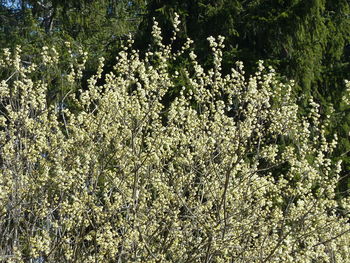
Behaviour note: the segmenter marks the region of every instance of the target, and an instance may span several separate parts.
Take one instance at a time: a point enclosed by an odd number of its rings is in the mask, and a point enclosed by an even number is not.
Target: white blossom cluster
[[[326,139],[316,103],[311,101],[313,109],[310,117],[298,118],[298,108],[292,97],[293,82],[281,83],[272,69],[266,69],[261,61],[256,75],[246,78],[242,62],[226,76],[221,71],[223,38],[208,38],[214,56],[213,69],[205,70],[196,60],[196,55],[190,49],[191,39],[179,53],[171,53],[171,46],[162,44],[161,30],[154,24],[153,35],[158,45],[158,52],[148,52],[143,59],[137,51],[127,48],[119,53],[113,72],[106,73],[104,85],[96,85],[103,71],[102,57],[97,74],[89,80],[89,88],[76,95],[69,95],[79,110],[62,109],[58,111],[46,101],[47,86],[44,81],[30,78],[35,68],[30,70],[21,65],[20,49],[13,54],[6,49],[0,67],[13,70],[14,77],[0,83],[0,260],[7,262],[255,262],[350,262],[350,245],[349,200],[344,198],[338,203],[335,197],[341,164],[332,163],[330,156],[336,144],[336,138],[330,142]],[[190,56],[191,68],[183,69],[190,82],[171,103],[169,107],[164,106],[163,100],[168,92],[174,88],[179,74],[172,72],[168,62],[186,54]],[[52,48],[53,58],[46,47],[43,51],[43,63],[57,63],[57,53]],[[77,81],[74,75],[68,76],[71,82]],[[180,22],[176,19],[175,37]],[[151,62],[155,59],[161,62],[155,66]]]
[[[350,104],[350,81],[346,80],[345,81],[346,89],[346,93],[343,97],[344,102],[345,100],[345,103]]]

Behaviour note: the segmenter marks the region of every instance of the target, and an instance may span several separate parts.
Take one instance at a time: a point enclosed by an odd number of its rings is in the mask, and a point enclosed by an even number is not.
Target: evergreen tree
[[[345,0],[336,1],[316,0],[309,1],[297,0],[283,0],[265,1],[253,0],[249,1],[235,0],[198,0],[182,1],[174,0],[170,1],[150,0],[147,7],[147,14],[140,28],[138,46],[143,49],[149,44],[145,40],[152,26],[154,16],[164,31],[165,38],[169,38],[171,34],[171,24],[175,12],[181,15],[182,22],[183,38],[189,37],[194,40],[199,57],[203,60],[207,59],[208,49],[205,39],[211,35],[216,36],[220,34],[226,37],[227,46],[226,55],[230,54],[252,66],[260,59],[263,59],[280,70],[289,77],[293,78],[306,91],[311,93],[311,86],[321,79],[321,75],[328,66],[339,63],[343,55],[345,46],[350,43],[349,3]],[[231,66],[234,61],[225,61]]]

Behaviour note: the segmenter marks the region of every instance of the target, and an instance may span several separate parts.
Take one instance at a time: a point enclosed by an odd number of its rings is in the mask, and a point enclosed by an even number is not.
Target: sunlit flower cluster
[[[350,247],[349,200],[344,197],[340,202],[335,199],[341,165],[331,161],[331,154],[338,141],[326,139],[317,103],[310,101],[312,110],[308,116],[300,117],[292,94],[293,82],[282,83],[272,68],[266,68],[261,60],[255,74],[246,78],[242,62],[227,75],[222,74],[221,66],[224,37],[208,38],[213,54],[213,67],[206,71],[197,61],[189,39],[179,52],[171,52],[172,47],[162,43],[161,31],[155,22],[152,34],[159,48],[142,56],[131,48],[132,40],[120,54],[112,72],[106,72],[104,84],[97,84],[103,73],[104,59],[100,58],[97,74],[88,81],[88,89],[67,95],[76,108],[58,108],[47,103],[47,85],[43,80],[31,77],[35,69],[29,70],[21,64],[20,48],[13,54],[6,49],[0,62],[0,67],[10,69],[13,76],[0,81],[0,261],[11,262],[251,262],[350,262]],[[179,73],[173,74],[168,62],[176,60],[180,56],[189,56],[191,67],[183,70],[189,83],[167,107],[163,102],[168,92],[176,87]],[[43,48],[43,63],[57,63],[55,49]],[[77,83],[85,62],[67,77],[71,83]],[[174,35],[178,32],[179,19],[176,15]]]
[[[345,102],[346,103],[350,105],[350,81],[346,80],[345,82],[346,88],[346,93],[343,98],[343,99]]]

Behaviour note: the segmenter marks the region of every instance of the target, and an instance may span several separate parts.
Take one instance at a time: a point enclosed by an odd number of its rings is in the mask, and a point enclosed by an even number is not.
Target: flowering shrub
[[[291,95],[293,82],[281,83],[272,69],[266,69],[261,61],[256,74],[246,79],[242,63],[228,75],[221,74],[221,58],[224,38],[208,38],[214,57],[213,68],[205,71],[196,61],[196,55],[190,50],[191,39],[177,52],[173,52],[171,45],[163,45],[160,30],[155,22],[153,35],[158,48],[141,58],[138,52],[131,49],[131,43],[120,53],[113,72],[106,74],[104,84],[96,84],[103,73],[103,58],[96,75],[89,80],[89,88],[74,95],[67,94],[73,101],[78,111],[63,106],[46,104],[47,86],[44,80],[31,78],[38,68],[33,64],[29,67],[22,64],[20,51],[4,54],[0,66],[12,72],[11,76],[1,81],[0,92],[0,258],[7,262],[350,262],[350,248],[349,200],[345,198],[339,202],[335,201],[336,185],[339,179],[340,164],[332,163],[330,156],[337,143],[336,137],[330,141],[326,140],[324,128],[328,121],[321,122],[317,103],[310,101],[312,109],[308,117],[298,117],[298,108]],[[180,73],[170,71],[169,63],[189,53],[192,68],[184,69],[189,83],[166,109],[162,101],[169,90],[173,89]],[[44,48],[43,64],[48,65],[59,60],[56,53],[52,55]],[[72,66],[68,79],[74,84],[81,74]]]

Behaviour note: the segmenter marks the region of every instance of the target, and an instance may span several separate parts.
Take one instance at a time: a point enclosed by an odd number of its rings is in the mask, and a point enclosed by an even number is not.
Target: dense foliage
[[[320,120],[320,106],[310,98],[310,113],[300,117],[292,91],[295,84],[291,81],[282,82],[272,68],[266,68],[260,61],[257,72],[246,78],[242,62],[237,62],[228,74],[222,73],[223,37],[208,38],[213,60],[210,69],[202,68],[191,48],[192,41],[188,39],[179,49],[163,44],[160,29],[155,22],[152,32],[155,48],[141,56],[132,46],[132,40],[119,54],[114,70],[103,75],[104,58],[100,58],[97,73],[88,80],[88,87],[76,93],[68,91],[60,102],[48,102],[48,84],[42,76],[60,63],[60,53],[45,46],[37,63],[25,64],[19,47],[12,53],[6,50],[0,61],[1,70],[9,73],[0,82],[0,257],[7,262],[350,262],[349,198],[336,199],[336,188],[339,180],[340,164],[331,159],[338,137],[326,138],[325,130],[330,119]],[[168,62],[186,59],[191,62],[183,70],[189,84],[165,108],[163,101],[168,92],[178,84],[179,73]],[[74,87],[79,87],[84,65],[73,63],[62,77]],[[175,43],[179,22],[175,15],[175,30],[171,38]],[[69,107],[63,103],[69,97],[75,107]]]
[[[179,13],[182,21],[180,27],[182,32],[177,42],[182,43],[188,37],[194,40],[194,48],[198,54],[198,59],[205,67],[210,64],[212,58],[205,40],[210,35],[214,36],[223,35],[226,39],[226,46],[223,50],[223,71],[228,73],[236,60],[243,61],[246,67],[246,72],[251,75],[256,69],[256,61],[263,59],[266,64],[274,67],[283,76],[296,81],[292,92],[297,95],[301,111],[308,111],[307,104],[310,95],[319,103],[322,115],[329,115],[333,110],[337,112],[327,130],[327,134],[338,134],[341,142],[337,150],[337,154],[343,160],[344,176],[350,173],[350,144],[349,140],[350,122],[350,109],[348,105],[344,105],[340,99],[344,93],[344,79],[350,79],[350,8],[348,0],[273,0],[269,1],[251,0],[189,0],[185,1],[177,0],[164,1],[156,0],[148,0],[147,11],[138,31],[136,41],[137,47],[141,50],[147,49],[148,44],[153,42],[149,38],[154,16],[165,32],[165,40],[169,41],[172,30],[172,23],[175,11]],[[345,180],[342,187],[346,187]],[[186,64],[187,60],[181,63]]]
[[[121,47],[121,43],[137,30],[144,7],[143,1],[109,0],[44,0],[40,1],[26,0],[8,0],[0,2],[0,47],[13,50],[20,44],[23,54],[27,54],[25,61],[32,62],[41,52],[43,46],[50,47],[54,45],[57,50],[66,50],[66,42],[70,43],[72,53],[61,57],[55,71],[49,71],[50,81],[47,81],[52,99],[58,101],[62,99],[62,90],[66,90],[67,84],[62,82],[62,76],[65,72],[72,59],[83,61],[85,65],[83,73],[82,86],[87,87],[86,80],[96,71],[99,57],[106,57],[108,61],[113,60]],[[85,52],[89,52],[89,58],[85,61],[79,57]]]

